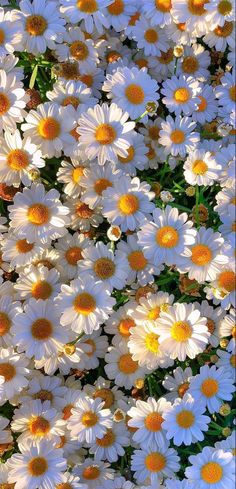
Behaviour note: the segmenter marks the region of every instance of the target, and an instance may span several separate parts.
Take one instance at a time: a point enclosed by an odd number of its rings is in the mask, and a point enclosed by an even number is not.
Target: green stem
[[[66,344],[69,345],[73,345],[77,343],[84,335],[86,333],[82,332],[76,339]]]
[[[135,123],[139,122],[140,120],[148,114],[148,112],[146,109],[145,112],[143,112],[136,120],[135,118]]]
[[[175,61],[174,72],[174,76],[176,74],[178,62],[178,58],[176,57],[175,56]]]
[[[199,187],[200,186],[196,185],[196,194],[195,192],[196,200],[195,208],[196,224],[197,228],[199,228]]]

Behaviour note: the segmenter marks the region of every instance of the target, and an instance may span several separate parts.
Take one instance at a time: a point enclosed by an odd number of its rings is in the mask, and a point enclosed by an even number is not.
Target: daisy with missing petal
[[[146,109],[146,104],[151,101],[157,103],[159,96],[157,93],[158,86],[156,81],[151,78],[148,74],[146,68],[140,70],[135,67],[131,68],[125,67],[123,68],[118,68],[116,72],[112,74],[108,74],[103,86],[103,90],[108,93],[108,98],[112,99],[122,110],[127,112],[131,119],[136,119],[144,113]],[[147,122],[147,117],[143,118],[143,122]],[[127,154],[120,154],[120,156],[127,157]]]
[[[133,38],[137,43],[137,47],[144,50],[145,56],[160,56],[161,52],[165,52],[169,49],[169,45],[168,40],[165,34],[165,31],[158,26],[160,25],[153,25],[146,17],[142,16],[136,23],[133,29]]]
[[[179,214],[177,209],[167,205],[164,210],[157,208],[154,209],[153,214],[153,221],[144,224],[138,234],[138,244],[142,247],[144,255],[147,259],[151,260],[155,265],[159,265],[165,263],[169,266],[174,264],[178,264],[181,255],[183,255],[185,247],[195,243],[196,230],[192,228],[193,224],[188,220],[188,215],[185,213]]]
[[[22,389],[26,388],[29,382],[27,377],[29,376],[30,370],[26,367],[28,367],[29,361],[25,356],[21,354],[15,353],[12,347],[7,348],[1,348],[0,355],[0,405],[2,405],[7,401],[11,402],[11,399],[22,391]]]
[[[196,375],[191,379],[190,383],[189,392],[195,400],[199,401],[200,400],[204,403],[210,413],[219,412],[220,407],[223,401],[230,401],[232,398],[232,394],[234,391],[233,379],[230,372],[226,371],[222,368],[217,368],[214,364],[211,368],[207,365],[200,368],[200,373]]]
[[[173,443],[178,446],[183,445],[189,445],[198,441],[204,441],[204,436],[203,432],[208,430],[208,425],[211,421],[210,417],[204,415],[206,409],[204,403],[195,400],[188,392],[182,399],[176,399],[173,405],[168,405],[163,413],[164,422],[163,423],[163,427],[166,431],[166,436],[168,440],[173,439]]]
[[[120,341],[118,338],[116,345],[108,348],[108,352],[105,357],[106,364],[104,368],[107,376],[110,379],[114,379],[115,384],[126,389],[131,389],[135,384],[136,380],[144,377],[145,371],[143,368],[139,367],[138,362],[134,361],[128,349],[126,340]]]
[[[166,154],[170,154],[176,156],[185,157],[187,152],[190,152],[194,150],[200,140],[200,134],[193,131],[196,127],[196,123],[192,119],[188,117],[182,117],[178,116],[174,119],[168,115],[165,122],[161,124],[159,143],[164,146],[164,150]]]
[[[95,460],[106,460],[109,462],[117,462],[119,456],[123,456],[125,453],[124,447],[130,446],[130,438],[129,433],[126,426],[124,422],[119,423],[113,423],[112,428],[106,430],[106,432],[102,438],[97,438],[94,444],[93,443],[89,451],[93,455]]]
[[[4,70],[0,70],[0,135],[3,129],[13,132],[16,130],[16,123],[24,122],[22,121],[26,115],[26,113],[24,109],[29,99],[29,97],[26,93],[21,82],[16,80],[16,77],[11,73],[7,74]]]
[[[61,165],[57,172],[57,180],[65,184],[63,189],[64,193],[70,197],[75,198],[80,196],[82,188],[81,189],[80,180],[84,173],[86,167],[86,163],[73,159],[69,162],[65,160],[61,160]]]
[[[11,328],[15,318],[18,313],[22,311],[20,302],[16,301],[13,301],[11,297],[7,295],[0,297],[0,347],[12,346],[12,335]]]
[[[112,187],[115,181],[122,173],[118,170],[114,169],[114,167],[110,165],[107,161],[104,166],[99,166],[95,163],[92,163],[89,167],[84,170],[83,175],[80,180],[80,184],[83,190],[83,195],[82,193],[81,200],[92,209],[103,204],[103,193],[108,187]]]
[[[45,187],[41,184],[32,184],[31,188],[24,188],[22,193],[18,192],[15,196],[13,201],[13,205],[9,206],[10,226],[19,237],[27,239],[31,243],[35,243],[42,242],[43,244],[48,243],[52,240],[62,236],[67,233],[66,225],[68,224],[68,217],[65,216],[70,212],[68,208],[62,205],[59,199],[59,192],[54,189],[49,190],[49,192],[45,192]]]
[[[168,448],[168,443],[161,447],[157,446],[155,442],[148,447],[142,450],[135,450],[132,456],[131,469],[135,472],[134,476],[139,483],[145,482],[147,481],[151,484],[155,484],[163,480],[163,477],[174,477],[175,473],[178,472],[180,467],[179,462],[179,458],[176,451],[172,448]]]
[[[218,104],[213,91],[212,87],[208,85],[205,85],[201,87],[201,94],[198,94],[198,97],[199,101],[197,105],[197,109],[193,112],[192,117],[193,121],[203,124],[206,122],[210,122],[215,119],[218,109]]]
[[[77,274],[77,266],[79,261],[83,259],[82,251],[91,245],[91,241],[83,236],[83,235],[76,232],[72,235],[68,233],[65,237],[61,238],[55,243],[55,247],[58,253],[58,269],[62,277],[70,280],[74,278]]]
[[[140,182],[139,178],[136,177],[131,180],[129,176],[123,176],[114,182],[113,187],[107,188],[103,195],[103,214],[107,219],[110,224],[119,226],[123,232],[129,230],[133,231],[138,227],[143,224],[154,208],[154,204],[150,200],[154,198],[154,193],[150,191],[150,185],[145,182]]]
[[[167,443],[166,439],[166,435],[162,425],[164,420],[163,418],[163,414],[170,404],[164,398],[160,398],[157,402],[153,397],[149,397],[146,402],[139,400],[137,400],[135,407],[131,407],[127,413],[129,417],[128,426],[136,429],[132,437],[132,438],[136,443],[140,444],[140,447],[144,449],[152,443],[156,443],[157,446],[163,446]]]
[[[9,471],[8,482],[14,484],[15,489],[25,489],[25,487],[32,488],[40,487],[41,489],[45,489],[52,484],[58,484],[63,482],[63,473],[66,469],[66,460],[63,456],[63,449],[55,449],[55,448],[50,441],[42,440],[34,442],[28,440],[21,444],[20,452],[13,455],[8,461],[9,467],[10,467]]]
[[[82,484],[82,488],[91,489],[104,489],[106,487],[110,489],[115,473],[114,469],[111,469],[109,464],[101,461],[95,461],[91,458],[87,458],[80,464],[76,465],[75,470],[74,468],[74,473],[79,476],[80,484]]]
[[[101,166],[107,161],[117,161],[118,156],[126,157],[130,143],[130,137],[134,128],[135,124],[134,122],[126,122],[128,118],[128,113],[121,110],[117,105],[112,103],[109,108],[108,104],[105,103],[101,105],[96,105],[93,109],[91,108],[79,118],[78,123],[77,131],[80,136],[79,139],[79,144],[90,161],[98,157],[98,162]]]
[[[190,115],[197,109],[197,105],[199,101],[198,96],[201,89],[198,81],[194,78],[190,76],[181,75],[177,78],[174,74],[170,79],[165,80],[161,92],[164,95],[163,102],[167,107],[170,112],[174,112],[177,116],[183,113],[186,115]]]
[[[235,468],[234,458],[231,452],[221,450],[217,450],[212,447],[207,446],[203,448],[202,452],[196,455],[192,455],[189,457],[189,461],[192,465],[186,468],[185,473],[186,477],[197,487],[200,489],[207,489],[211,487],[216,489],[233,488],[234,484]]]
[[[168,354],[170,358],[174,359],[178,358],[180,361],[184,361],[186,357],[195,358],[197,354],[202,352],[207,345],[210,334],[206,325],[207,321],[206,318],[200,316],[200,311],[194,308],[194,306],[190,304],[182,304],[176,303],[172,306],[170,306],[168,312],[161,312],[156,324],[157,329],[159,336],[159,340],[162,350]]]
[[[56,354],[61,346],[69,341],[69,335],[68,331],[60,326],[59,319],[59,315],[53,304],[53,302],[49,300],[46,301],[41,299],[38,300],[31,298],[24,308],[24,312],[17,315],[14,321],[12,332],[14,336],[13,340],[14,346],[15,344],[20,352],[24,351],[27,357],[39,360],[44,356],[49,357]]]
[[[60,321],[63,326],[69,327],[74,331],[79,334],[83,332],[90,334],[95,330],[99,329],[100,324],[104,322],[112,312],[112,308],[115,304],[115,299],[109,296],[109,292],[104,286],[103,282],[100,281],[94,282],[89,274],[86,277],[73,280],[69,285],[63,284],[61,287],[61,292],[56,300],[56,304],[60,312],[62,313]]]
[[[109,23],[105,15],[105,8],[112,3],[112,0],[60,0],[61,5],[60,10],[62,14],[66,19],[69,23],[76,24],[83,20],[84,22],[86,31],[91,34],[94,30],[95,27],[99,34],[103,34],[104,27],[109,28]]]
[[[166,390],[170,391],[165,394],[165,398],[169,401],[173,402],[177,397],[182,399],[189,388],[190,382],[192,375],[192,371],[190,367],[185,367],[187,368],[183,370],[181,367],[177,367],[172,373],[172,375],[167,374],[164,378],[162,384]]]
[[[98,63],[98,54],[93,43],[92,39],[87,39],[84,34],[79,27],[69,27],[68,31],[64,34],[63,39],[63,44],[57,46],[55,51],[57,59],[61,62],[68,60],[72,62],[78,63],[79,73],[83,75],[88,71],[94,68]],[[67,84],[67,88],[73,89],[71,83],[78,86],[82,82],[73,81],[69,81],[69,87]],[[84,86],[83,88],[84,96],[90,90],[87,86],[87,91],[84,92]]]
[[[236,303],[235,298],[236,282],[235,265],[233,261],[221,266],[221,270],[219,270],[215,279],[208,285],[210,286],[205,287],[204,292],[207,294],[206,297],[209,301],[213,299],[213,304],[221,304],[222,309],[229,309],[231,305],[235,307]]]
[[[68,428],[71,432],[71,436],[77,439],[79,443],[85,442],[91,444],[95,442],[96,438],[101,439],[106,434],[106,430],[112,428],[112,422],[111,411],[108,409],[103,409],[103,402],[99,399],[92,400],[88,397],[84,396],[79,398],[76,404],[76,407],[73,407],[71,411],[71,415],[68,421]]]
[[[172,19],[171,12],[172,4],[171,0],[146,0],[144,4],[140,5],[143,13],[145,17],[149,19],[152,25],[157,26],[155,25],[160,25],[162,28],[164,25],[168,25],[171,23]]]
[[[70,132],[75,126],[75,122],[73,112],[70,107],[61,107],[55,103],[48,102],[38,105],[37,110],[31,110],[27,115],[25,119],[27,121],[21,127],[26,137],[29,136],[32,140],[40,149],[44,157],[51,158],[54,156],[60,156],[64,146],[73,143],[73,138]]]

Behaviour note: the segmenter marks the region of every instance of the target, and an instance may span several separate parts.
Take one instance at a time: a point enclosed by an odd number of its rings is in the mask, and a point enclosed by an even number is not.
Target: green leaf
[[[38,71],[38,65],[35,65],[35,66],[32,73],[29,84],[29,88],[32,89],[33,89],[36,79]]]

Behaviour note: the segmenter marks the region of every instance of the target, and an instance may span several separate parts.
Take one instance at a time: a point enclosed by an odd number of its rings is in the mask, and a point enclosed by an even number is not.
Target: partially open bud
[[[223,416],[225,417],[229,415],[231,411],[231,408],[229,404],[225,403],[226,404],[222,404],[219,410],[219,413]]]
[[[232,432],[230,428],[228,427],[226,427],[222,429],[222,435],[227,438],[230,436]]]
[[[195,188],[194,186],[190,186],[186,188],[185,192],[187,196],[192,197],[195,195]]]
[[[174,48],[173,52],[175,57],[179,58],[183,55],[184,51],[184,50],[183,46],[179,45],[176,45]]]
[[[227,348],[229,341],[228,339],[224,338],[222,339],[221,339],[220,343],[220,347],[225,349],[226,348]]]
[[[149,102],[147,102],[146,107],[146,111],[150,114],[152,115],[156,113],[158,105],[155,102],[151,101]]]
[[[121,235],[121,230],[119,226],[110,226],[108,230],[107,231],[107,236],[110,241],[118,241],[120,239]]]

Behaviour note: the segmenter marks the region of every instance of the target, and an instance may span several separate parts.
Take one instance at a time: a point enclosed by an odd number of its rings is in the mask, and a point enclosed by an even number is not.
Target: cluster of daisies
[[[235,0],[0,0],[0,457],[0,489],[233,489],[235,480],[234,387],[236,360],[235,292],[235,137],[236,131],[235,38]]]

